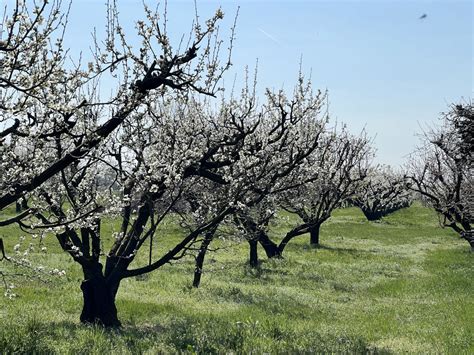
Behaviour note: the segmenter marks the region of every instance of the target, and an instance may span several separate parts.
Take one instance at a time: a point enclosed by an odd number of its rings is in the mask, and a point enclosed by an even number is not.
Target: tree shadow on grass
[[[326,250],[338,253],[358,254],[363,255],[368,254],[372,254],[374,253],[367,250],[363,250],[351,248],[337,247],[321,244],[320,244],[314,249]]]
[[[369,250],[364,250],[352,248],[338,247],[328,245],[324,244],[320,244],[313,246],[302,244],[291,244],[287,246],[288,251],[297,252],[306,252],[311,251],[316,252],[325,250],[333,252],[340,254],[349,254],[357,256],[361,256],[370,255],[374,254],[374,252]],[[285,253],[283,255],[285,258]]]

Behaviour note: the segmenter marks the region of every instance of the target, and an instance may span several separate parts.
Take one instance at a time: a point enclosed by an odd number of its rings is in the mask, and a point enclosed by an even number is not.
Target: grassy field
[[[209,255],[200,289],[191,288],[193,265],[191,258],[164,267],[146,278],[124,280],[118,295],[117,305],[123,328],[119,330],[104,330],[97,327],[81,325],[78,320],[81,308],[80,268],[56,248],[53,238],[46,240],[48,254],[32,254],[33,262],[52,268],[66,269],[66,276],[54,278],[47,284],[34,280],[19,280],[14,290],[18,297],[11,300],[0,294],[0,352],[77,353],[229,353],[363,352],[382,353],[474,353],[474,256],[468,245],[448,230],[439,228],[436,217],[432,211],[417,204],[375,223],[366,221],[361,212],[354,208],[338,210],[321,229],[322,248],[308,249],[308,237],[302,236],[287,247],[284,260],[265,261],[264,252],[260,250],[261,268],[253,270],[246,266],[248,249],[245,243],[220,242],[222,249]],[[167,236],[160,245],[161,250],[167,250],[182,232],[170,221],[161,232]],[[9,252],[18,242],[19,231],[13,227],[0,229],[5,238]],[[272,228],[271,235],[276,239],[288,229],[293,217],[285,216]],[[6,262],[0,262],[0,270],[15,272]],[[103,230],[114,229],[113,223],[108,223]]]

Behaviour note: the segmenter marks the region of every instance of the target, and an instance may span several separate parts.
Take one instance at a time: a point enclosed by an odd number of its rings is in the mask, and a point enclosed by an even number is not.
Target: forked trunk
[[[373,221],[380,220],[383,216],[383,214],[381,212],[377,211],[363,210],[363,212],[366,217],[368,221]]]
[[[266,233],[262,232],[259,237],[258,241],[264,249],[266,254],[268,258],[281,258],[282,254],[277,244],[276,244],[271,240],[270,239]]]
[[[258,258],[258,251],[257,246],[258,248],[258,241],[255,239],[251,239],[253,240],[248,240],[249,245],[250,249],[250,257],[249,262],[250,266],[254,268],[259,266]]]
[[[95,275],[82,282],[81,287],[83,294],[83,309],[80,317],[81,323],[98,324],[107,327],[118,327],[121,325],[117,315],[117,309],[115,303],[115,296],[118,288],[118,284],[110,285],[102,275]]]
[[[310,229],[310,245],[313,247],[318,247],[319,245],[319,244],[320,224],[316,224],[315,226]]]

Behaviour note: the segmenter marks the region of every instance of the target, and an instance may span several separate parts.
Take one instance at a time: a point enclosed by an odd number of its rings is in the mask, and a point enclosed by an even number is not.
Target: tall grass
[[[384,218],[381,222],[367,222],[359,210],[352,208],[338,210],[321,228],[321,249],[308,248],[309,237],[303,236],[288,246],[283,260],[265,260],[263,251],[259,251],[262,263],[258,270],[247,267],[247,247],[245,243],[220,242],[220,250],[207,256],[201,288],[191,289],[193,260],[189,258],[167,266],[144,278],[123,280],[118,296],[117,304],[123,328],[119,330],[105,330],[97,327],[80,325],[78,319],[81,308],[80,269],[64,254],[59,251],[53,239],[47,240],[48,254],[34,253],[31,259],[48,267],[59,267],[66,270],[66,277],[54,278],[48,285],[36,280],[18,280],[15,291],[19,296],[15,299],[0,298],[0,352],[11,353],[177,353],[230,353],[364,352],[381,353],[401,352],[474,353],[474,277],[474,254],[469,252],[469,246],[448,230],[439,228],[435,214],[430,210],[416,204]],[[179,238],[181,231],[171,220],[160,234],[159,250],[165,251]],[[271,236],[278,240],[293,222],[293,216],[283,215],[272,228]],[[13,226],[0,231],[6,237],[7,249],[11,250],[21,232]],[[111,221],[103,226],[105,233],[117,227]],[[0,268],[10,272],[14,271],[10,265],[2,262]],[[136,263],[147,262],[145,256]]]

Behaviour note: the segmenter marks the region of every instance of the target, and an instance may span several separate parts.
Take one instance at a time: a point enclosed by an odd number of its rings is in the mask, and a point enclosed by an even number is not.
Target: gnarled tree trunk
[[[281,250],[279,249],[278,245],[271,240],[270,239],[266,233],[262,232],[259,236],[258,241],[264,249],[268,258],[281,258],[282,256]]]
[[[82,323],[100,324],[106,327],[118,327],[121,325],[117,315],[117,309],[115,303],[115,298],[119,285],[119,281],[115,282],[111,282],[104,277],[101,270],[93,272],[86,270],[84,271],[85,279],[80,286],[83,294],[83,307],[80,318]]]

